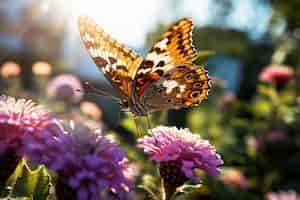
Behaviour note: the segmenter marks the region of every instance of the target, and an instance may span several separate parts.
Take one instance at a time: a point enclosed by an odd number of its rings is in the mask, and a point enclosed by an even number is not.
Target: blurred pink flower
[[[224,94],[219,104],[220,109],[223,110],[224,110],[233,104],[236,100],[236,95],[234,93],[230,92],[229,92],[225,94]]]
[[[300,96],[296,98],[296,102],[299,106],[300,105]]]
[[[284,142],[288,142],[290,138],[289,138],[287,134],[281,131],[277,130],[274,130],[272,131],[266,135],[258,139],[257,138],[256,145],[257,149],[261,149],[265,147],[266,144],[269,144],[279,142],[283,143]]]
[[[26,139],[27,136],[39,134],[46,129],[57,128],[57,124],[53,117],[46,111],[40,106],[30,100],[21,99],[17,100],[15,98],[2,95],[0,98],[0,131],[1,129],[0,138],[0,154],[4,154],[8,151],[18,153],[22,147],[23,140]]]
[[[129,163],[128,166],[127,170],[126,170],[123,172],[125,177],[129,180],[134,181],[136,177],[138,177],[140,175],[141,169],[140,165],[137,163]]]
[[[225,105],[232,104],[236,99],[236,95],[234,93],[230,92],[228,93],[226,93],[223,97],[223,101]]]
[[[265,140],[268,142],[285,142],[289,140],[289,138],[286,133],[282,132],[283,131],[273,130],[272,132],[267,135]]]
[[[86,126],[80,123],[74,123],[72,120],[69,125],[64,126],[64,131],[57,131],[54,138],[52,133],[46,131],[38,136],[32,137],[28,140],[24,150],[29,159],[39,164],[43,164],[59,174],[59,179],[70,188],[73,190],[78,200],[87,200],[91,199],[96,200],[104,198],[100,193],[107,192],[111,192],[118,196],[118,198],[123,199],[126,191],[129,191],[131,182],[124,174],[128,169],[125,154],[116,144],[109,140],[100,133],[99,130],[92,130]],[[56,189],[59,196],[64,194],[60,187]]]
[[[294,191],[293,190],[289,190],[289,191],[270,192],[268,192],[265,196],[265,200],[300,200],[300,195],[299,195]]]
[[[269,83],[274,84],[277,86],[280,85],[284,85],[288,83],[292,78],[294,72],[292,68],[288,66],[284,65],[280,65],[272,64],[273,65],[266,66],[262,71],[259,76],[259,79],[260,81]]]
[[[145,153],[151,155],[150,159],[158,163],[161,177],[164,179],[165,184],[173,187],[177,187],[181,185],[189,179],[199,183],[199,177],[195,174],[194,169],[200,169],[211,175],[216,176],[220,174],[219,165],[224,164],[220,156],[212,145],[206,140],[201,139],[199,135],[192,134],[188,129],[178,129],[175,127],[170,127],[160,126],[149,131],[152,136],[145,136],[142,138],[138,139],[138,147],[143,148]]]
[[[82,85],[80,81],[76,76],[69,74],[63,74],[57,76],[50,81],[48,85],[47,92],[50,97],[53,97],[62,100],[64,100],[72,102],[78,102],[82,99],[83,95],[83,89]]]
[[[224,171],[224,174],[223,178],[224,184],[231,186],[236,186],[243,190],[245,190],[249,187],[249,183],[247,179],[241,171],[235,169],[231,169],[231,170]]]

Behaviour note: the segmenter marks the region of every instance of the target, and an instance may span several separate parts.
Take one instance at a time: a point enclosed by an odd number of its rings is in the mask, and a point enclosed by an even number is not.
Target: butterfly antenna
[[[99,96],[112,98],[114,100],[119,101],[119,98],[116,97],[111,94],[97,88],[88,82],[85,82],[83,85],[84,89],[86,90],[87,94],[99,95]]]

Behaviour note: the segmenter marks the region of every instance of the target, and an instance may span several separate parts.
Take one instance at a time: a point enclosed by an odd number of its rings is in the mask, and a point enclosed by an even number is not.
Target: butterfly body
[[[120,95],[120,104],[123,110],[129,111],[138,116],[146,116],[148,113],[160,110],[176,109],[184,107],[189,107],[200,104],[203,99],[207,98],[210,87],[210,82],[207,72],[204,68],[195,65],[191,62],[196,58],[197,53],[192,44],[192,40],[191,36],[192,30],[192,22],[188,19],[183,19],[174,24],[154,45],[147,55],[143,58],[114,39],[109,35],[89,17],[79,17],[79,28],[82,40],[94,61],[105,76],[117,90]]]

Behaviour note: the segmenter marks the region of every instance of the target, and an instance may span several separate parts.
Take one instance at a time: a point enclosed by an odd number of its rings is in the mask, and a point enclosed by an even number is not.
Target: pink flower
[[[75,123],[71,121],[71,123],[65,126],[63,131],[58,131],[54,134],[50,132],[46,132],[30,139],[25,147],[25,153],[31,161],[33,161],[39,164],[43,164],[50,169],[58,173],[59,177],[59,183],[63,183],[71,189],[78,200],[87,200],[91,199],[95,200],[106,199],[101,194],[113,193],[118,196],[118,198],[123,199],[125,194],[124,192],[129,190],[131,182],[124,174],[128,169],[125,154],[116,144],[106,138],[97,130],[92,130],[83,124]],[[58,196],[64,195],[64,193],[59,186],[57,189]]]
[[[295,191],[291,190],[289,191],[281,191],[274,193],[276,192],[270,192],[265,195],[265,200],[300,200],[300,195],[298,195]]]
[[[192,134],[188,129],[178,129],[175,127],[168,127],[160,126],[149,131],[152,136],[146,136],[138,140],[138,147],[143,148],[145,153],[151,155],[150,159],[158,163],[159,162],[160,174],[166,183],[177,187],[181,185],[190,178],[198,183],[199,177],[195,174],[194,169],[200,169],[211,175],[216,176],[220,174],[219,165],[224,164],[219,154],[217,154],[213,146],[210,145],[208,141],[201,139],[199,135]]]
[[[259,80],[263,82],[265,82],[277,85],[277,86],[282,85],[286,85],[292,79],[293,73],[294,73],[292,68],[288,66],[282,65],[277,65],[273,64],[268,66],[263,69],[259,76]]]
[[[83,95],[83,89],[82,85],[80,81],[76,76],[69,74],[63,74],[58,76],[57,76],[49,82],[47,90],[48,95],[55,98],[72,102],[78,102],[82,99]]]
[[[2,95],[0,98],[0,131],[1,129],[0,138],[0,154],[4,154],[8,152],[19,153],[21,149],[23,144],[23,140],[26,140],[26,137],[29,136],[39,134],[46,129],[48,130],[58,128],[54,119],[50,114],[41,107],[36,104],[32,101],[23,99],[16,100],[15,98]]]

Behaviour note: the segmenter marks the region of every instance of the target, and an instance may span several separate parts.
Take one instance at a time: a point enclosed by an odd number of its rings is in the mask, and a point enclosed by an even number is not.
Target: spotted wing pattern
[[[184,64],[186,65],[181,65],[174,68],[169,71],[163,76],[162,80],[163,80],[162,84],[163,88],[163,96],[170,98],[175,98],[173,103],[177,106],[182,107],[188,107],[199,104],[203,101],[202,100],[207,98],[210,87],[210,79],[208,76],[208,72],[202,67],[197,66],[193,64]]]
[[[114,39],[109,35],[98,25],[89,17],[85,16],[81,16],[78,21],[79,25],[79,29],[82,40],[86,48],[89,52],[94,61],[102,72],[103,72],[107,79],[111,82],[113,86],[119,90],[124,98],[129,99],[131,94],[132,82],[135,76],[135,74],[142,61],[142,59],[138,54],[126,47],[122,44]]]
[[[168,71],[158,80],[153,82],[149,88],[147,88],[140,98],[141,103],[145,106],[146,110],[150,111],[150,112],[158,110],[174,109],[184,107],[189,107],[200,104],[202,100],[207,98],[210,87],[210,79],[207,72],[204,68],[197,66],[193,64],[183,64],[175,67]]]
[[[136,81],[135,86],[135,92],[139,97],[144,91],[153,81],[158,80],[162,76],[168,71],[178,65],[185,63],[191,63],[193,59],[195,59],[197,53],[195,49],[192,44],[192,33],[193,25],[191,20],[184,18],[175,23],[167,32],[162,35],[160,39],[156,42],[143,61],[137,71],[135,78]]]

